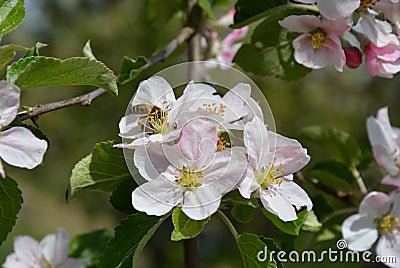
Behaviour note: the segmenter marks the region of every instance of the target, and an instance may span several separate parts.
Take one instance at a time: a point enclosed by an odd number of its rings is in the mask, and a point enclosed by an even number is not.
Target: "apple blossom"
[[[135,189],[132,194],[132,203],[135,209],[145,212],[149,215],[162,216],[176,206],[182,206],[182,211],[189,217],[195,220],[205,219],[215,212],[219,207],[222,196],[233,189],[241,178],[247,164],[245,155],[241,151],[230,149],[218,150],[219,142],[215,122],[206,118],[197,118],[187,123],[182,129],[178,144],[171,146],[159,143],[150,143],[146,147],[138,148],[135,152],[135,164],[141,174],[147,181]]]
[[[293,32],[302,32],[302,34],[293,41],[294,53],[295,60],[299,63],[309,68],[318,69],[325,67],[332,60],[335,66],[338,71],[342,71],[346,60],[344,52],[341,46],[339,36],[350,30],[349,19],[340,19],[332,21],[325,18],[321,19],[315,16],[307,15],[300,16],[292,15],[279,22],[281,26]]]
[[[395,45],[399,45],[399,41],[397,36],[392,33],[392,26],[386,21],[376,19],[375,15],[367,12],[360,13],[361,18],[360,19],[359,24],[363,32],[372,43],[378,47],[383,47],[391,44]]]
[[[294,206],[298,209],[304,206],[310,211],[312,207],[312,203],[306,192],[294,182],[292,174],[298,171],[308,163],[310,158],[307,154],[306,149],[302,148],[301,144],[295,140],[287,138],[275,133],[268,131],[262,120],[255,116],[253,120],[245,125],[244,136],[244,142],[247,149],[249,163],[245,177],[238,187],[242,196],[246,198],[250,198],[251,194],[256,191],[259,196],[262,203],[267,210],[276,215],[283,221],[292,221],[297,219],[296,211]]]
[[[397,267],[400,260],[400,225],[399,221],[400,213],[400,193],[393,191],[390,195],[380,192],[371,192],[365,196],[360,205],[358,213],[347,218],[342,225],[342,232],[343,238],[347,241],[348,249],[356,251],[364,251],[370,249],[374,243],[378,240],[376,247],[376,252],[378,256],[392,256],[396,258],[396,262],[384,263],[391,267]]]
[[[70,237],[67,231],[63,228],[59,228],[55,234],[50,234],[45,237],[39,242],[31,237],[29,236],[18,236],[14,238],[14,252],[7,257],[5,262],[2,267],[5,268],[78,268],[88,264],[86,261],[75,258],[68,258]]]
[[[364,48],[366,56],[366,66],[368,73],[372,76],[378,76],[386,78],[392,78],[394,74],[398,73],[400,70],[400,45],[389,44],[383,47],[378,47],[372,43],[368,43]]]
[[[392,127],[389,120],[387,106],[378,110],[377,118],[372,117],[372,116],[367,119],[367,128],[369,140],[371,144],[375,160],[388,174],[383,178],[382,183],[400,187],[400,132],[398,128]]]
[[[7,126],[16,118],[20,102],[20,90],[17,86],[9,84],[5,81],[0,81],[0,158],[9,164],[14,166],[31,169],[40,164],[47,149],[47,142],[39,139],[32,134],[31,131],[26,128],[17,126],[15,127],[7,128]],[[0,176],[5,178],[5,173],[0,159],[0,175]]]

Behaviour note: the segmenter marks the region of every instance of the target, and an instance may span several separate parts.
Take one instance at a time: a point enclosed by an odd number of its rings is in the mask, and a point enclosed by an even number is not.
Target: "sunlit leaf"
[[[22,0],[8,0],[6,1],[0,1],[0,37],[6,34],[16,28],[23,20],[25,16],[26,10],[25,12],[24,1]]]
[[[174,211],[172,215],[172,219],[174,227],[174,229],[171,235],[171,241],[179,241],[183,239],[188,239],[193,238],[200,234],[203,230],[204,226],[210,219],[210,217],[206,218],[207,219],[197,221],[190,218],[182,211],[181,207],[177,207]]]

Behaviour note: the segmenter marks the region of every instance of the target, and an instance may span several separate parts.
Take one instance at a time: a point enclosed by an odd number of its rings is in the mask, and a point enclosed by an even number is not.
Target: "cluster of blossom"
[[[370,116],[367,120],[367,129],[375,160],[387,174],[382,180],[382,184],[392,185],[398,188],[389,194],[374,191],[367,194],[361,203],[359,209],[359,213],[351,216],[345,220],[342,226],[342,231],[344,239],[348,242],[348,248],[352,250],[363,251],[370,249],[377,240],[376,250],[377,256],[392,256],[396,257],[396,262],[385,264],[391,267],[397,267],[400,260],[400,190],[400,129],[391,126],[388,115],[388,109],[386,107],[379,109],[376,118]]]
[[[16,86],[10,84],[5,81],[0,81],[0,158],[9,164],[14,166],[31,169],[42,163],[43,157],[47,149],[47,142],[36,137],[31,131],[26,128],[17,126],[10,126],[10,125],[16,117],[20,104],[20,89]],[[6,176],[0,159],[0,177],[5,178]]]
[[[50,234],[43,238],[40,242],[29,236],[16,236],[14,239],[14,252],[7,257],[5,263],[1,266],[4,268],[78,268],[88,265],[87,261],[80,259],[68,257],[70,251],[69,249],[70,237],[67,231],[62,228],[59,228],[55,234]]]
[[[305,206],[308,211],[312,208],[312,203],[306,192],[293,181],[293,174],[306,165],[310,158],[305,150],[298,141],[284,137],[267,129],[262,110],[256,101],[252,98],[250,85],[241,83],[232,88],[222,97],[218,95],[214,87],[203,83],[188,83],[182,95],[176,99],[172,88],[166,80],[161,77],[155,76],[141,82],[131,104],[131,111],[119,121],[120,136],[130,141],[116,146],[134,150],[133,162],[141,175],[146,181],[132,192],[132,203],[134,208],[147,214],[160,216],[167,213],[177,206],[181,206],[183,212],[192,219],[197,220],[205,219],[217,211],[220,205],[222,197],[229,192],[238,189],[244,198],[259,197],[264,207],[284,221],[292,221],[297,219],[296,211]]]
[[[303,33],[293,41],[295,61],[309,68],[316,69],[324,68],[332,61],[337,71],[342,71],[345,64],[351,68],[357,68],[362,62],[363,53],[365,54],[366,68],[370,75],[390,78],[400,70],[400,5],[399,0],[346,0],[334,1],[312,0],[294,0],[306,4],[316,4],[322,16],[304,15],[292,15],[280,21],[280,25],[290,31]]]

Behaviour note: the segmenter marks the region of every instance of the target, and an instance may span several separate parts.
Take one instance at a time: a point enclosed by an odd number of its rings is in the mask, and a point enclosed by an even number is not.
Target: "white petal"
[[[158,76],[154,76],[150,78],[141,82],[139,86],[133,101],[132,100],[132,105],[145,104],[150,104],[155,105],[161,109],[165,110],[166,104],[173,105],[176,101],[174,93],[171,86],[169,84],[164,78]]]
[[[283,221],[293,221],[297,219],[296,211],[289,200],[278,191],[276,191],[273,189],[269,189],[265,190],[260,190],[260,198],[265,208],[272,213],[276,215]]]
[[[302,188],[292,181],[290,180],[283,179],[283,180],[280,186],[276,187],[275,188],[282,192],[286,198],[290,201],[291,204],[295,206],[297,210],[300,210],[302,206],[303,207],[305,206],[309,212],[312,209],[313,205],[311,200],[308,195]]]
[[[69,247],[70,237],[67,231],[62,228],[58,228],[57,233],[55,234],[50,234],[43,238],[40,243],[42,250],[43,255],[47,261],[49,263],[53,266],[56,266],[64,262],[68,258],[69,252]]]
[[[30,265],[34,264],[35,263],[39,263],[42,256],[40,247],[38,241],[29,236],[18,236],[14,238],[14,250],[15,254],[19,261],[25,264]]]
[[[13,121],[17,114],[20,103],[20,90],[17,86],[8,84],[6,81],[2,80],[1,82],[0,80],[0,129],[2,125],[6,126]]]
[[[319,18],[315,16],[307,15],[298,16],[296,15],[290,15],[283,20],[278,22],[280,25],[285,28],[292,32],[301,32],[306,33],[310,32],[320,26],[321,22]]]
[[[135,189],[132,193],[132,201],[133,207],[137,210],[147,213],[149,215],[153,215],[160,216],[165,214],[170,211],[173,207],[177,206],[183,199],[183,190],[174,182],[168,181],[161,179],[155,179],[150,181],[143,184]]]
[[[399,40],[398,40],[396,35],[392,34],[392,26],[388,22],[375,19],[375,15],[371,14],[366,14],[362,13],[361,15],[362,19],[360,21],[360,25],[365,34],[372,43],[379,47],[383,47],[391,43],[397,45],[399,44]]]
[[[400,259],[400,237],[397,235],[391,235],[385,234],[381,236],[381,237],[378,241],[376,248],[376,252],[378,256],[384,257],[387,261],[388,257],[394,257],[395,259],[396,260],[391,260],[391,262],[384,262],[385,265],[390,267],[397,268],[399,267]]]
[[[327,18],[333,20],[342,20],[346,17],[350,17],[354,11],[358,8],[360,4],[359,1],[355,0],[337,0],[331,1],[321,0],[317,0],[317,4],[319,8],[321,13]]]
[[[44,154],[47,149],[47,142],[43,140],[37,138],[27,129],[23,127],[14,127],[10,129],[3,132],[0,136],[0,157],[6,162],[11,165],[30,169],[34,168],[42,162]]]
[[[395,176],[387,175],[382,179],[381,183],[383,184],[396,186],[396,187],[400,188],[400,176]]]
[[[372,218],[368,216],[359,214],[356,214],[349,217],[343,222],[342,227],[342,233],[343,237],[346,241],[350,250],[360,251],[364,251],[370,249],[373,244],[374,244],[378,237],[378,232]]]
[[[197,220],[201,220],[205,219],[210,216],[218,210],[220,203],[221,199],[221,195],[219,191],[210,185],[196,188],[191,191],[189,190],[185,192],[182,210],[186,215],[192,219]]]
[[[6,176],[3,166],[1,160],[0,161],[0,176],[4,179]]]
[[[365,196],[361,203],[359,207],[359,213],[361,214],[370,216],[372,218],[377,218],[382,216],[389,212],[389,210],[393,202],[391,198],[386,194],[381,192],[377,192],[373,191],[375,192],[371,192],[366,196]]]
[[[122,117],[119,123],[119,128],[120,132],[119,135],[124,138],[132,138],[130,139],[136,138],[139,133],[143,132],[142,127],[139,126],[139,120],[141,120],[141,117],[137,115],[131,115],[133,114]]]
[[[258,187],[259,189],[259,185],[256,180],[254,176],[254,171],[252,167],[248,166],[246,173],[243,179],[238,186],[238,189],[242,196],[245,198],[249,199],[253,191],[254,192]]]
[[[8,255],[5,262],[2,266],[4,268],[31,268],[31,266],[27,264],[21,262],[17,257],[15,253],[11,253],[13,254]]]

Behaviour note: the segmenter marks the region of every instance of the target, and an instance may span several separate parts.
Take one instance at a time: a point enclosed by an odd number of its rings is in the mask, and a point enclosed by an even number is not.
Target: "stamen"
[[[277,167],[272,163],[269,168],[265,166],[262,170],[256,171],[255,175],[257,182],[262,188],[266,189],[271,185],[274,183],[278,185],[279,187],[282,183],[284,179],[280,176],[283,176],[285,171],[282,167],[282,163],[279,164],[279,167]]]
[[[322,48],[327,34],[320,28],[318,28],[312,33],[311,40],[311,44],[313,49],[318,50]]]
[[[379,0],[362,0],[360,1],[360,5],[359,9],[365,9],[372,8],[376,5]]]
[[[191,189],[201,186],[201,181],[203,177],[203,172],[201,171],[197,171],[197,166],[196,163],[193,167],[183,166],[183,169],[179,168],[175,169],[181,174],[178,176],[174,177],[178,179],[178,184],[179,186],[184,188]]]
[[[217,147],[216,151],[219,152],[223,151],[224,149],[228,147],[229,149],[231,145],[229,142],[225,141],[223,137],[219,137],[217,143]]]
[[[377,225],[378,230],[381,232],[393,234],[399,234],[400,223],[399,222],[399,218],[398,218],[391,214],[387,214],[381,218],[376,219],[375,222]],[[394,231],[398,230],[397,231],[397,232]]]

